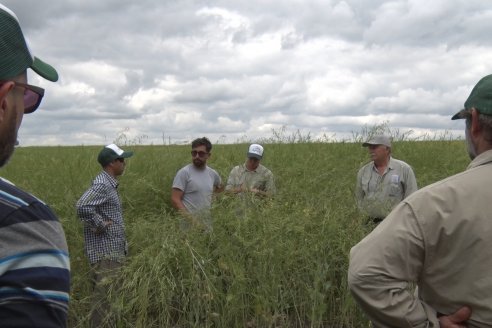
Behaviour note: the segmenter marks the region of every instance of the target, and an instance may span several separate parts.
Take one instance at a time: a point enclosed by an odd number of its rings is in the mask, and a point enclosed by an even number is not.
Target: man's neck
[[[114,172],[110,167],[107,167],[103,169],[105,172],[115,179],[117,179],[117,177]]]
[[[200,166],[198,166],[193,163],[193,167],[198,170],[205,170],[207,166],[208,165],[204,164]]]
[[[379,161],[374,161],[374,164],[377,169],[380,173],[380,174],[384,173],[384,172],[388,166],[389,165],[390,157],[388,157],[384,159]]]
[[[248,163],[245,163],[245,168],[246,166],[247,171],[256,171],[256,170],[259,166],[259,165],[253,168],[253,167],[248,165]]]

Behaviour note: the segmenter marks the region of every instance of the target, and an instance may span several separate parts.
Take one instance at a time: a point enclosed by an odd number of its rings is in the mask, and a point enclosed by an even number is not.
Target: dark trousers
[[[111,310],[111,305],[109,299],[110,292],[111,293],[117,292],[119,288],[117,276],[122,266],[122,263],[111,260],[105,259],[91,265],[92,273],[93,292],[92,295],[92,305],[90,321],[90,327],[94,328],[99,327],[111,327],[115,326],[115,317]]]

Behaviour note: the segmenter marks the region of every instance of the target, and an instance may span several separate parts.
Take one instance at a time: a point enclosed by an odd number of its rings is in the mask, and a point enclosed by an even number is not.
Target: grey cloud
[[[163,134],[175,140],[185,140],[201,134],[209,134],[218,140],[223,135],[233,141],[248,135],[260,138],[270,135],[272,128],[300,129],[317,135],[330,132],[346,135],[366,124],[389,121],[392,126],[423,131],[427,129],[462,131],[449,121],[447,115],[459,108],[478,79],[492,71],[492,50],[486,31],[490,30],[491,12],[484,1],[419,1],[354,0],[338,1],[313,0],[305,1],[157,1],[67,1],[55,0],[47,3],[31,0],[21,1],[5,0],[5,4],[16,12],[36,54],[56,67],[61,75],[59,83],[50,83],[30,74],[29,81],[47,89],[40,111],[25,119],[20,133],[27,144],[82,144],[110,142],[126,127],[131,136],[148,135],[148,142],[161,142]]]

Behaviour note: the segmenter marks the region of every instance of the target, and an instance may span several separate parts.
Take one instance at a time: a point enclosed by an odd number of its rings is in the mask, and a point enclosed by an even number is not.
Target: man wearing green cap
[[[68,250],[63,229],[57,217],[45,203],[28,193],[19,189],[4,179],[0,178],[0,327],[66,327],[70,281],[70,268]],[[34,112],[40,105],[44,92],[42,88],[27,84],[27,69],[30,68],[42,77],[50,81],[57,81],[58,75],[54,68],[33,56],[22,33],[17,17],[11,10],[0,4],[0,166],[4,166],[13,153],[23,115]]]
[[[110,314],[110,307],[107,297],[110,285],[105,281],[115,276],[120,268],[127,254],[127,248],[121,202],[117,191],[118,183],[117,178],[123,174],[125,169],[125,160],[134,154],[130,151],[124,151],[115,144],[111,144],[102,148],[98,156],[98,161],[102,167],[102,171],[94,180],[91,186],[82,196],[76,204],[78,216],[84,224],[84,231],[85,251],[90,263],[93,273],[93,309],[91,313],[91,327],[99,327],[112,320],[106,316]],[[116,288],[113,283],[112,289]]]
[[[348,282],[354,297],[376,327],[492,327],[492,219],[492,75],[488,75],[479,81],[464,104],[464,108],[456,114],[451,119],[465,119],[465,135],[469,155],[472,160],[465,171],[433,184],[413,194],[401,202],[378,227],[351,250],[348,277]],[[416,296],[411,293],[411,283],[417,285]]]

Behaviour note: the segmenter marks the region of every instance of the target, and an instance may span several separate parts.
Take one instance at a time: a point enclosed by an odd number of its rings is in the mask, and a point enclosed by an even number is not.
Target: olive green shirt
[[[385,218],[394,207],[401,201],[409,195],[417,190],[417,184],[413,169],[406,163],[391,157],[388,165],[383,175],[380,175],[373,162],[368,163],[360,169],[357,176],[356,193],[357,204],[361,212],[372,218]]]
[[[376,327],[439,327],[437,313],[450,315],[466,304],[472,308],[471,318],[467,323],[467,327],[492,327],[492,149],[476,157],[465,171],[421,189],[400,203],[376,229],[351,249],[348,281],[352,294]],[[418,286],[418,295],[414,295],[409,287],[413,284]]]
[[[276,194],[276,189],[274,181],[274,177],[271,171],[261,164],[255,169],[257,170],[250,171],[246,168],[246,164],[242,164],[237,166],[232,169],[227,180],[226,191],[241,187],[248,190],[255,189],[265,192],[271,195]]]

